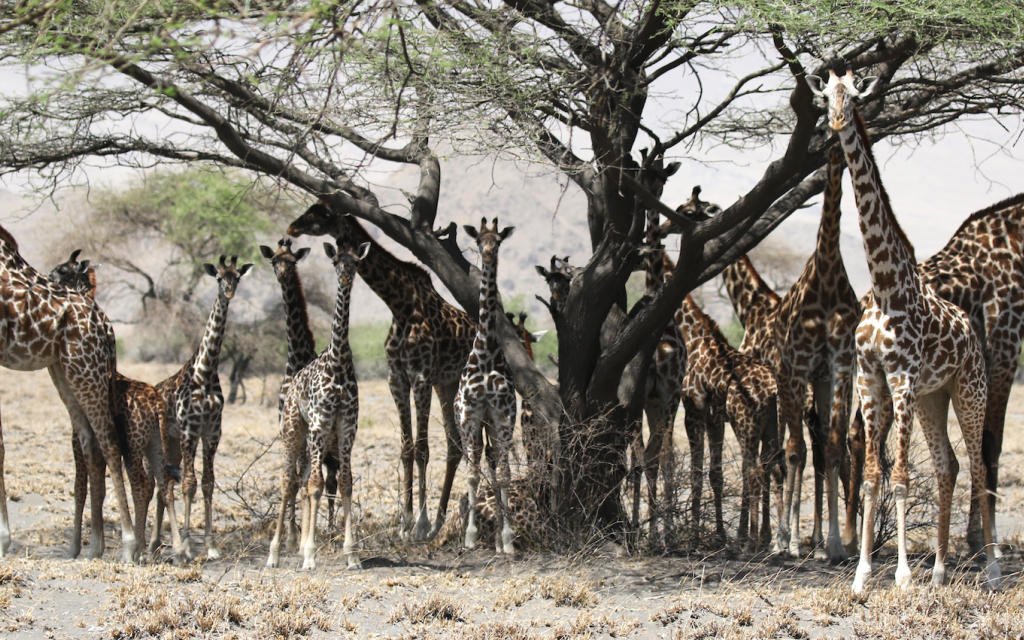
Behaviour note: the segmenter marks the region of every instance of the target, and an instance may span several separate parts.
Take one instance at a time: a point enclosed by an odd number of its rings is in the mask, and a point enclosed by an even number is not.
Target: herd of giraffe
[[[722,279],[746,333],[737,350],[690,295],[661,332],[646,381],[647,441],[637,420],[629,455],[633,525],[640,528],[640,486],[646,480],[650,545],[671,545],[676,491],[673,427],[680,404],[691,449],[689,523],[699,525],[707,439],[717,542],[725,543],[722,454],[726,420],[731,424],[743,457],[738,540],[754,549],[770,544],[772,484],[777,508],[775,552],[800,555],[800,493],[807,454],[804,423],[810,436],[816,490],[811,545],[816,558],[841,563],[860,546],[853,591],[867,588],[881,475],[880,450],[895,427],[896,445],[891,477],[898,525],[897,586],[911,583],[906,538],[909,439],[916,415],[935,466],[938,532],[932,584],[943,584],[953,490],[959,468],[947,431],[948,405],[953,403],[970,463],[972,490],[968,539],[973,551],[984,554],[983,587],[998,588],[1000,578],[995,523],[995,497],[1006,407],[1024,332],[1024,194],[970,215],[941,252],[919,264],[891,208],[856,100],[870,94],[875,84],[831,69],[827,80],[808,76],[811,92],[827,101],[828,124],[839,140],[828,150],[824,202],[815,251],[789,292],[781,297],[765,284],[746,255],[725,269]],[[521,406],[522,437],[529,472],[513,480],[509,463],[517,408],[515,382],[496,336],[503,312],[497,288],[498,250],[514,231],[483,219],[480,227],[464,226],[480,251],[481,275],[478,322],[437,293],[426,270],[390,255],[356,220],[316,203],[288,227],[289,236],[333,236],[323,249],[334,265],[338,286],[330,342],[317,355],[297,265],[311,250],[292,251],[289,239],[261,249],[280,282],[287,322],[288,361],[279,396],[280,431],[285,451],[279,516],[266,565],[279,567],[282,542],[300,548],[303,569],[315,568],[317,513],[326,490],[330,525],[339,498],[345,527],[343,552],[350,567],[359,565],[352,520],[351,454],[358,421],[358,388],[348,338],[352,285],[357,273],[390,308],[394,320],[385,343],[390,387],[401,421],[401,532],[410,541],[442,540],[461,530],[466,548],[478,544],[483,525],[492,526],[496,553],[513,554],[515,531],[537,501],[522,496],[536,491],[540,468],[552,463],[552,447],[525,400]],[[198,348],[180,372],[154,386],[118,374],[113,330],[96,301],[95,270],[76,253],[44,278],[21,258],[15,238],[0,227],[0,365],[19,371],[47,368],[70,415],[76,475],[71,557],[79,555],[86,494],[91,490],[92,533],[88,558],[104,552],[102,509],[107,468],[113,480],[121,525],[123,561],[139,562],[149,504],[156,488],[156,519],[147,550],[157,553],[165,508],[169,513],[174,561],[191,557],[189,520],[197,486],[195,457],[202,443],[205,554],[218,558],[213,529],[214,460],[221,436],[222,395],[217,372],[229,306],[240,280],[252,266],[224,257],[204,270],[218,281],[218,293]],[[849,168],[871,281],[871,291],[859,300],[849,282],[839,247],[843,165]],[[432,392],[440,402],[447,444],[445,477],[434,522],[427,510],[428,423]],[[648,295],[656,292],[675,270],[662,242],[673,226],[649,208],[643,257]],[[541,300],[556,318],[578,270],[557,255],[537,270],[550,287],[550,300]],[[657,198],[680,165],[643,153],[639,182]],[[469,455],[468,498],[447,513],[455,473],[464,454]],[[716,214],[718,207],[699,199],[699,186],[677,212],[699,222]],[[0,431],[0,558],[10,548]],[[180,533],[173,499],[175,482],[181,482],[185,510]],[[517,329],[527,349],[544,334],[529,333],[522,314]],[[478,485],[486,433],[489,487]],[[121,468],[129,477],[136,517],[132,523]],[[418,508],[414,514],[413,467],[418,474]],[[850,421],[854,390],[862,418]],[[862,528],[856,525],[864,486]],[[828,531],[822,531],[827,501]]]

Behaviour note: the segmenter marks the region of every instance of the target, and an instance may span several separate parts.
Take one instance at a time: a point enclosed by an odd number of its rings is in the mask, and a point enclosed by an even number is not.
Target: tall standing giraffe
[[[497,283],[498,253],[501,243],[513,234],[514,227],[507,227],[499,232],[496,217],[489,228],[484,217],[479,229],[465,224],[465,232],[475,240],[481,254],[482,268],[479,302],[479,328],[469,357],[462,371],[454,406],[464,449],[469,457],[468,485],[469,489],[465,547],[475,548],[478,534],[477,515],[477,494],[485,428],[491,446],[494,450],[494,459],[490,462],[492,490],[499,494],[499,506],[495,520],[495,548],[498,553],[511,554],[515,552],[509,513],[509,490],[511,479],[509,461],[516,410],[514,380],[496,336],[501,314]]]
[[[95,302],[45,278],[20,256],[17,243],[10,233],[0,226],[0,330],[0,366],[19,371],[47,369],[71,417],[73,427],[79,435],[92,486],[105,486],[104,470],[100,460],[105,460],[115,488],[122,534],[122,560],[133,563],[138,549],[122,473],[122,459],[112,415],[115,391],[116,353],[110,349],[108,324]],[[93,491],[91,495],[92,535],[88,558],[100,558],[104,550],[102,507],[105,492]],[[4,447],[0,428],[0,557],[7,556],[11,541],[4,476]]]
[[[317,357],[314,338],[309,323],[305,294],[297,266],[310,252],[310,248],[301,248],[296,252],[291,251],[291,238],[280,239],[276,250],[260,245],[261,256],[270,261],[281,288],[286,320],[287,352],[286,370],[279,391],[279,421],[283,414],[284,399],[294,376]],[[328,499],[328,528],[333,527],[334,499],[337,489],[337,475],[338,463],[335,441],[331,441],[325,454],[324,461],[327,468],[325,489]],[[287,543],[289,547],[296,545],[298,533],[294,517],[294,499],[289,506]],[[308,461],[305,457],[305,448],[301,448],[296,478],[306,477]],[[292,445],[291,440],[298,437],[296,433],[283,431],[285,425],[281,422],[281,439],[286,450]]]
[[[365,257],[370,248],[369,243],[364,243],[357,249],[342,239],[336,247],[330,243],[324,243],[325,252],[334,265],[338,282],[331,340],[326,349],[312,362],[295,375],[285,399],[282,420],[282,431],[298,436],[287,442],[282,484],[282,503],[275,533],[266,566],[278,567],[280,543],[288,506],[294,498],[299,479],[294,477],[301,448],[305,450],[309,469],[306,493],[303,500],[300,546],[303,556],[303,569],[315,569],[316,535],[316,522],[319,503],[325,484],[321,467],[328,442],[335,441],[340,463],[337,474],[345,526],[344,553],[350,568],[359,565],[352,528],[351,499],[352,489],[351,452],[358,424],[358,389],[349,341],[349,324],[352,287],[358,261]]]
[[[1019,194],[973,214],[966,219],[942,250],[917,266],[924,283],[933,288],[939,296],[955,304],[966,312],[982,342],[987,370],[988,392],[982,450],[988,472],[989,507],[992,526],[995,527],[995,506],[999,464],[1007,404],[1024,337],[1024,298],[1020,293],[1024,288],[1024,194]],[[978,502],[972,499],[967,538],[973,551],[981,550]]]
[[[116,425],[120,438],[122,429],[127,447],[127,468],[135,511],[135,535],[137,540],[144,541],[146,522],[155,484],[169,507],[174,562],[184,562],[185,556],[178,529],[173,504],[173,485],[167,478],[177,472],[165,466],[165,452],[169,446],[166,425],[164,400],[151,385],[116,373],[114,413],[123,415],[123,423]],[[47,278],[95,301],[97,284],[95,270],[88,260],[78,262],[79,249],[71,254],[69,260],[56,266]],[[88,471],[80,438],[75,431],[72,441],[75,470],[75,509],[70,556],[76,558],[80,550],[83,515],[89,483]],[[112,329],[108,336],[109,344],[115,349]],[[93,488],[102,492],[104,488]]]
[[[897,443],[891,478],[897,511],[898,545],[897,586],[906,587],[912,582],[906,547],[906,501],[909,483],[908,462],[910,435],[916,413],[932,456],[938,488],[938,535],[932,585],[944,583],[952,497],[958,466],[947,432],[948,405],[952,399],[970,461],[973,491],[979,496],[986,485],[986,472],[982,456],[982,438],[987,390],[984,354],[966,313],[925,286],[917,271],[914,250],[895,218],[875,161],[866,127],[853,100],[871,93],[877,80],[859,88],[850,69],[840,76],[831,68],[827,83],[812,75],[806,78],[813,93],[827,100],[829,125],[838,135],[850,169],[872,286],[871,296],[856,331],[858,376],[857,388],[866,425],[864,484],[864,513],[860,560],[853,585],[854,593],[864,592],[870,574],[877,492],[881,473],[879,460],[882,405],[891,399]],[[1000,571],[995,555],[989,509],[981,509],[987,555],[984,577],[985,587],[998,587]]]
[[[237,257],[233,255],[229,265],[222,254],[218,266],[204,264],[205,273],[217,279],[218,294],[204,331],[199,347],[190,360],[175,374],[155,386],[167,405],[167,424],[170,437],[180,443],[179,449],[166,452],[171,464],[182,463],[183,472],[182,487],[184,497],[183,536],[186,553],[190,553],[190,517],[197,486],[195,474],[195,458],[199,442],[202,441],[203,468],[202,483],[205,522],[204,541],[207,556],[213,560],[221,555],[214,544],[212,502],[215,485],[214,460],[221,436],[221,418],[223,399],[218,372],[220,351],[224,335],[229,304],[240,280],[253,265],[249,262],[236,270]],[[164,505],[163,500],[158,496],[154,534],[159,537]]]
[[[414,540],[420,541],[432,538],[444,523],[454,476],[463,454],[453,408],[459,377],[471,350],[477,326],[467,314],[446,302],[433,287],[429,274],[418,266],[399,260],[387,251],[352,217],[337,214],[317,202],[288,227],[290,236],[330,234],[337,239],[351,238],[353,244],[371,243],[369,255],[357,264],[357,273],[388,306],[393,316],[393,323],[385,342],[388,364],[390,389],[399,413],[402,432],[402,465],[401,500],[403,508],[402,531],[407,534],[414,525],[412,484],[414,455],[419,474],[419,513],[412,536]],[[431,386],[440,402],[447,440],[446,473],[436,520],[431,528],[427,513],[426,469],[429,458],[428,432]],[[413,441],[410,391],[415,402],[417,431]]]
[[[860,318],[860,305],[848,278],[840,251],[840,203],[842,195],[842,151],[835,145],[830,150],[822,213],[815,250],[801,274],[781,302],[775,317],[774,336],[777,347],[775,369],[779,392],[780,428],[789,430],[786,446],[787,475],[783,511],[790,519],[790,552],[799,555],[799,535],[800,488],[806,453],[802,428],[807,385],[812,384],[817,416],[822,418],[822,432],[827,435],[824,456],[830,526],[826,543],[827,558],[835,565],[849,556],[845,545],[855,545],[856,511],[847,508],[843,533],[839,532],[839,472],[846,455],[846,442],[850,413],[855,353],[855,330]],[[818,502],[815,515],[815,547],[820,539],[820,506]]]

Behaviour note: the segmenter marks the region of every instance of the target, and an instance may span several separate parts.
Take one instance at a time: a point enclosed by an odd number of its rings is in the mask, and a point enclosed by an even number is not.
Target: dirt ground
[[[594,544],[571,556],[525,551],[511,558],[496,557],[488,543],[473,551],[406,544],[397,537],[399,443],[397,415],[384,380],[360,382],[360,423],[353,459],[355,513],[359,528],[361,570],[348,570],[339,545],[321,528],[317,570],[301,573],[298,551],[282,551],[282,569],[263,569],[280,496],[280,444],[276,442],[276,379],[247,381],[248,403],[225,407],[222,440],[217,460],[216,528],[222,559],[173,567],[166,549],[162,558],[137,567],[117,563],[119,542],[112,488],[108,484],[106,553],[103,561],[66,560],[72,513],[73,468],[68,417],[46,373],[0,371],[13,558],[0,560],[0,638],[244,637],[459,638],[990,638],[1024,637],[1020,542],[1024,515],[1024,389],[1015,389],[1011,398],[1001,470],[999,518],[1004,584],[999,593],[983,593],[977,586],[978,565],[968,558],[964,541],[968,461],[958,447],[961,470],[955,505],[949,588],[928,588],[934,527],[915,530],[912,544],[915,585],[905,592],[890,589],[896,560],[888,547],[876,563],[871,593],[858,599],[849,592],[855,563],[834,567],[810,557],[782,560],[764,555],[743,555],[732,548],[716,553],[693,552],[685,556],[622,555],[617,547]],[[430,509],[432,517],[443,475],[443,429],[436,414],[431,421]],[[122,372],[153,383],[173,372],[169,367],[121,363]],[[813,482],[805,473],[802,534],[809,535]],[[927,482],[931,466],[920,443],[916,444],[918,478]],[[729,486],[738,485],[735,443],[728,440]],[[680,417],[675,440],[684,461],[687,447]],[[201,526],[201,507],[193,511],[193,531]],[[913,517],[934,518],[926,503]],[[456,482],[456,497],[466,489],[461,470]],[[951,418],[953,441],[960,438]]]

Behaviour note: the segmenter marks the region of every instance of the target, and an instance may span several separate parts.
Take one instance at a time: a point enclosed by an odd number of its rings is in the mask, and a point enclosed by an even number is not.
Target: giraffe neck
[[[498,262],[498,252],[496,248],[489,264],[486,260],[482,260],[481,286],[479,300],[479,316],[480,332],[485,335],[496,335],[498,318],[501,312],[498,306],[497,274]]]
[[[284,276],[280,281],[285,306],[288,352],[286,375],[293,376],[316,357],[314,337],[310,328],[307,312],[307,306],[303,288],[297,269],[293,266],[285,272]]]
[[[349,272],[346,276],[338,278],[338,289],[332,325],[332,332],[331,341],[329,345],[331,365],[335,371],[339,370],[348,355],[347,360],[351,361],[351,352],[349,340],[350,307],[352,286],[354,279],[354,273]]]
[[[689,294],[685,299],[681,308],[676,317],[686,345],[688,352],[695,352],[699,342],[708,341],[718,345],[723,343],[727,344],[727,341],[715,322],[707,316]]]
[[[646,255],[646,277],[645,282],[647,295],[652,295],[661,285],[664,281],[665,276],[663,259],[665,254],[658,229],[659,225],[659,213],[653,209],[647,209],[647,229],[648,251]]]
[[[834,264],[841,261],[840,245],[840,229],[842,189],[841,181],[843,169],[842,164],[829,162],[827,180],[824,192],[824,201],[821,219],[818,232],[815,259],[820,264]]]
[[[723,273],[727,291],[741,323],[744,327],[748,327],[751,323],[756,324],[781,303],[779,297],[762,279],[745,254],[737,262],[727,268]]]
[[[871,150],[871,145],[863,120],[854,108],[854,126],[847,126],[838,133],[849,165],[859,217],[860,226],[875,299],[884,312],[890,315],[903,315],[911,306],[916,304],[920,282],[916,270],[916,261],[913,248],[896,220]]]
[[[219,366],[219,356],[224,334],[229,300],[225,295],[219,293],[206,325],[202,340],[195,357],[192,381],[194,387],[204,386],[217,373]]]
[[[370,242],[370,249],[368,255],[357,263],[357,270],[360,276],[366,283],[386,304],[396,319],[405,319],[414,311],[407,294],[407,281],[414,278],[425,278],[429,287],[429,275],[417,266],[398,259],[381,245],[356,221],[347,216],[344,221],[353,237],[355,246],[359,246],[364,242]]]

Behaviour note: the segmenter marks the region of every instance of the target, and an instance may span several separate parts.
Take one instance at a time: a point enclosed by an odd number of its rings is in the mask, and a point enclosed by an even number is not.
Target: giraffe
[[[291,238],[279,239],[277,250],[261,245],[260,250],[262,256],[270,262],[281,288],[285,311],[287,343],[288,347],[286,368],[279,392],[279,417],[283,415],[284,399],[294,376],[317,357],[314,338],[310,328],[304,291],[297,266],[310,252],[309,247],[301,248],[296,252],[291,251]],[[333,528],[334,514],[334,499],[337,489],[337,473],[338,465],[336,447],[330,445],[323,459],[327,468],[325,489],[328,500],[328,529]],[[289,513],[286,517],[288,523],[287,546],[294,547],[297,541],[298,534],[294,516],[294,499],[289,506]],[[306,477],[307,473],[304,447],[300,449],[297,477]],[[290,442],[298,434],[282,431],[281,438],[286,450],[295,444]]]
[[[762,539],[771,527],[763,468],[775,464],[779,456],[775,377],[771,368],[752,357],[732,348],[712,319],[703,312],[691,296],[687,296],[675,317],[686,342],[688,365],[683,387],[687,434],[691,443],[691,506],[693,522],[698,526],[703,474],[703,439],[707,432],[710,452],[709,476],[714,494],[717,538],[724,543],[725,537],[722,507],[723,474],[722,469],[722,450],[724,434],[724,419],[729,419],[741,448],[743,485],[738,538],[754,547],[758,540],[758,496],[762,497]],[[762,449],[759,463],[758,447]]]
[[[282,432],[298,434],[287,447],[282,482],[283,500],[266,567],[279,567],[279,549],[285,517],[298,485],[295,475],[301,448],[305,448],[309,475],[303,503],[300,549],[303,555],[303,569],[315,570],[316,534],[316,519],[320,500],[325,484],[321,466],[328,441],[337,441],[340,465],[337,473],[345,527],[344,553],[350,569],[360,565],[355,548],[351,509],[352,479],[350,458],[358,424],[358,389],[349,341],[349,318],[352,288],[357,264],[370,250],[370,243],[363,243],[357,249],[346,240],[339,240],[337,246],[324,242],[325,252],[332,261],[339,280],[330,343],[321,354],[294,377],[285,400],[282,418]]]
[[[412,536],[416,542],[433,538],[444,522],[454,476],[463,454],[453,408],[460,374],[472,348],[476,325],[467,314],[446,302],[433,287],[429,274],[418,266],[399,260],[384,249],[353,217],[336,214],[321,203],[316,203],[289,226],[288,234],[292,236],[329,234],[338,239],[351,237],[354,244],[370,242],[370,254],[357,264],[357,272],[376,294],[387,304],[393,315],[393,323],[385,342],[388,364],[390,389],[399,413],[402,432],[402,458],[401,499],[403,511],[402,532],[407,536],[414,524],[412,484],[414,454],[419,476],[419,513]],[[436,519],[431,527],[427,514],[426,468],[429,458],[428,433],[431,386],[440,401],[447,441],[446,472]],[[410,390],[416,406],[417,439],[413,442]]]
[[[551,446],[545,435],[534,422],[532,407],[528,399],[524,397],[521,401],[520,415],[521,435],[527,462],[527,466],[532,472],[547,473],[547,467],[551,462]],[[529,332],[525,325],[527,315],[526,311],[520,311],[517,325],[514,313],[506,313],[509,322],[515,326],[530,360],[534,360],[532,345],[540,341],[549,331]]]
[[[0,298],[5,302],[0,307],[0,365],[14,370],[29,371],[47,368],[77,432],[93,487],[104,486],[105,480],[101,458],[105,460],[115,488],[122,535],[122,560],[133,563],[138,548],[122,474],[122,459],[113,418],[115,387],[116,353],[110,348],[108,324],[95,302],[61,285],[52,283],[33,268],[20,256],[16,239],[0,226]],[[104,491],[93,491],[91,496],[92,536],[88,558],[100,558],[104,550],[102,510]],[[11,541],[4,478],[2,433],[0,429],[0,557],[7,556]]]
[[[229,265],[222,254],[218,266],[204,264],[205,273],[217,279],[218,294],[204,331],[199,347],[187,363],[175,374],[155,386],[166,402],[167,428],[171,440],[180,444],[166,453],[171,464],[183,463],[184,522],[182,535],[186,553],[190,555],[190,519],[192,503],[196,493],[195,458],[200,438],[202,442],[203,469],[202,482],[205,521],[204,542],[209,559],[219,559],[220,553],[214,544],[212,502],[215,483],[214,460],[221,436],[221,416],[223,401],[218,372],[220,348],[223,340],[229,304],[240,280],[254,265],[247,263],[236,269],[237,256],[232,256]],[[158,546],[165,503],[158,494],[155,528],[150,543],[151,548]]]
[[[550,293],[550,300],[545,300],[539,295],[535,297],[547,307],[554,317],[561,312],[573,278],[576,273],[576,268],[569,264],[569,255],[562,258],[552,255],[550,262],[550,270],[540,265],[535,266],[537,273],[547,282]]]
[[[774,327],[782,300],[763,280],[746,254],[722,271],[723,280],[734,309],[745,330],[739,350],[771,366],[773,370],[778,359],[778,351]],[[829,559],[820,545],[823,539],[822,530],[823,503],[825,482],[825,442],[827,438],[822,431],[814,401],[813,387],[809,384],[804,399],[803,418],[811,439],[812,459],[815,472],[815,505],[811,544],[817,559]],[[792,523],[786,516],[784,502],[786,475],[775,477],[776,501],[780,523],[775,549],[777,553],[787,552],[794,556],[799,555],[799,493],[794,497],[792,511],[796,511]],[[841,478],[848,487],[845,466],[841,470]],[[797,464],[805,464],[805,459],[798,457]],[[797,492],[802,484],[799,479],[795,484]],[[780,430],[780,438],[785,438],[785,432]],[[775,468],[780,474],[783,469]],[[848,500],[847,509],[851,508]]]
[[[135,511],[135,535],[137,540],[145,540],[145,528],[149,505],[152,498],[154,481],[169,505],[174,561],[179,564],[184,561],[184,552],[176,522],[173,501],[173,483],[167,479],[177,474],[177,470],[165,466],[165,451],[168,447],[164,400],[151,385],[127,377],[116,371],[114,412],[124,416],[124,420],[116,425],[119,438],[123,438],[127,446],[127,468]],[[77,261],[80,250],[75,250],[67,261],[56,266],[48,275],[48,279],[80,293],[92,300],[96,299],[96,282],[95,267],[87,260]],[[80,550],[82,523],[89,478],[80,437],[74,432],[72,439],[75,468],[75,511],[70,556],[76,558]],[[115,345],[112,329],[108,336],[108,345]],[[93,490],[104,491],[103,486]]]
[[[857,387],[867,431],[864,476],[864,512],[860,560],[853,585],[854,593],[863,593],[870,575],[877,491],[880,475],[879,461],[881,405],[891,398],[897,444],[891,478],[897,511],[898,533],[898,562],[895,585],[906,588],[912,577],[906,550],[906,500],[908,485],[908,449],[913,420],[916,413],[933,459],[938,491],[938,535],[932,585],[944,584],[952,494],[959,467],[947,433],[948,404],[952,398],[970,461],[973,490],[978,497],[987,483],[981,448],[987,390],[984,354],[966,313],[925,286],[917,271],[914,250],[895,218],[874,159],[866,127],[853,100],[871,93],[878,79],[857,84],[851,69],[840,75],[830,68],[827,83],[812,75],[806,78],[813,93],[827,100],[829,125],[838,135],[850,169],[872,286],[871,296],[856,332],[858,377]],[[1001,575],[993,547],[986,560],[982,585],[997,588]],[[989,509],[981,509],[986,552],[993,543]]]
[[[941,251],[917,266],[925,285],[932,287],[939,296],[955,304],[967,313],[977,334],[981,339],[986,362],[988,389],[982,451],[988,473],[987,482],[990,521],[995,528],[995,507],[998,473],[1007,403],[1024,337],[1024,301],[1019,292],[1024,289],[1024,194],[1019,194],[968,216]],[[973,552],[980,551],[979,503],[972,499],[968,529],[968,541]]]
[[[511,447],[516,410],[514,382],[503,353],[496,339],[497,325],[501,311],[497,285],[498,251],[501,243],[513,234],[514,227],[507,227],[499,232],[496,217],[489,228],[484,217],[479,229],[465,224],[464,231],[475,240],[481,254],[482,266],[479,308],[479,328],[473,343],[473,348],[462,372],[454,405],[464,448],[469,457],[469,509],[465,533],[465,547],[474,549],[479,535],[476,509],[480,459],[483,451],[483,433],[485,425],[490,444],[494,450],[494,458],[490,465],[492,490],[500,491],[499,507],[495,521],[495,547],[497,553],[515,554],[508,506],[511,477],[508,456]]]
[[[634,477],[633,484],[633,527],[639,528],[640,484],[640,469],[648,482],[649,540],[654,547],[661,543],[658,531],[659,506],[657,496],[657,482],[660,468],[664,470],[664,502],[667,506],[665,526],[666,537],[673,530],[672,515],[675,502],[675,451],[673,440],[675,418],[682,399],[682,386],[686,368],[686,350],[682,334],[673,317],[665,325],[646,376],[646,395],[644,408],[649,428],[648,443],[644,444],[641,422],[637,420],[633,442]],[[649,207],[646,211],[647,241],[644,253],[645,265],[645,293],[652,296],[666,281],[665,261],[667,257],[662,241],[664,233],[660,225],[660,216],[656,209]],[[660,154],[653,158],[648,158],[647,149],[642,149],[643,167],[640,174],[642,184],[659,200],[668,179],[677,172],[681,163],[675,162],[665,165]]]
[[[800,486],[807,453],[802,430],[804,403],[809,382],[812,386],[816,415],[823,417],[821,431],[827,437],[824,455],[824,474],[827,484],[829,527],[824,557],[836,564],[848,558],[847,547],[855,544],[856,510],[847,508],[843,533],[839,532],[839,472],[846,455],[846,442],[853,385],[853,370],[856,350],[854,333],[860,318],[860,305],[847,276],[840,251],[840,203],[842,195],[842,151],[834,144],[829,153],[824,202],[815,251],[807,262],[803,271],[779,305],[773,325],[776,347],[775,372],[779,391],[780,429],[789,429],[789,438],[785,446],[787,467],[783,512],[790,520],[790,526],[783,531],[784,538],[791,530],[790,554],[799,555],[799,529]],[[820,489],[816,493],[815,528],[812,543],[817,547],[821,539]]]

